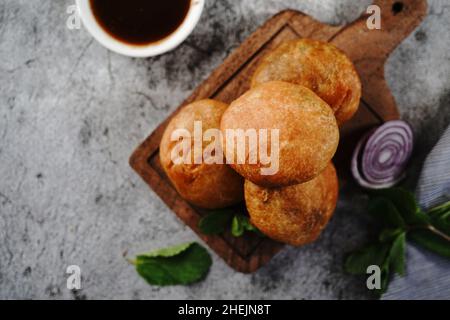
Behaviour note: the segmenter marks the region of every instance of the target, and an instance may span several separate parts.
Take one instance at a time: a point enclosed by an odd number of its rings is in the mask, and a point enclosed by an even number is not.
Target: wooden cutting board
[[[417,27],[426,14],[427,7],[426,0],[408,0],[398,1],[380,0],[375,2],[381,9],[381,30],[369,30],[366,25],[368,15],[364,15],[354,22],[344,26],[332,26],[321,23],[300,12],[291,10],[282,11],[270,19],[252,34],[190,95],[171,116],[167,118],[135,151],[130,158],[130,165],[149,185],[178,217],[190,227],[220,256],[233,268],[241,272],[253,272],[266,263],[284,246],[280,243],[248,233],[239,238],[235,238],[228,233],[218,236],[207,236],[202,234],[197,227],[199,219],[208,212],[195,208],[181,198],[168,180],[161,167],[159,160],[159,145],[163,132],[169,121],[182,106],[199,99],[210,98],[229,103],[249,89],[249,79],[264,54],[285,40],[300,38],[312,38],[332,43],[344,51],[354,63],[361,78],[363,94],[359,110],[352,120],[341,127],[341,142],[334,160],[342,183],[348,175],[349,166],[349,156],[357,140],[365,130],[388,120],[399,118],[396,105],[384,78],[384,64],[394,48]],[[234,209],[238,211],[245,211],[245,204]]]

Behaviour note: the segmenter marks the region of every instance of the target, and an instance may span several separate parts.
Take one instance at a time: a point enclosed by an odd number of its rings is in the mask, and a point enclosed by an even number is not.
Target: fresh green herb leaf
[[[390,259],[386,258],[381,267],[381,286],[380,290],[376,290],[376,293],[380,296],[386,292],[388,288],[390,279],[391,278],[390,273],[390,265],[389,260]]]
[[[154,257],[171,257],[179,254],[187,249],[194,243],[190,242],[189,242],[165,248],[156,250],[148,253],[140,254],[139,257],[153,258]]]
[[[405,232],[400,230],[400,232],[393,238],[391,238],[391,242],[387,243],[381,243],[372,247],[378,248],[380,254],[376,257],[371,259],[375,262],[370,262],[370,264],[374,264],[379,266],[381,270],[381,286],[379,290],[375,290],[375,293],[380,296],[386,292],[388,288],[391,277],[391,271],[396,272],[401,275],[405,274],[404,273],[405,265],[405,245],[406,243]],[[398,231],[398,229],[394,231]]]
[[[446,215],[450,216],[450,201],[447,202],[441,205],[437,206],[433,208],[428,211],[429,216],[434,217],[440,217],[444,215]]]
[[[405,268],[405,255],[406,239],[405,232],[400,232],[395,239],[392,244],[388,257],[390,266],[392,266],[393,271],[400,275],[404,276]]]
[[[404,232],[404,229],[400,228],[395,228],[397,229],[383,229],[380,234],[379,237],[379,241],[382,242],[389,242],[394,240],[397,236],[403,232]]]
[[[391,189],[376,190],[372,192],[373,197],[369,201],[369,213],[379,219],[384,226],[378,237],[378,242],[352,254],[346,259],[344,267],[347,272],[353,274],[365,274],[369,265],[381,265],[381,289],[375,291],[380,295],[387,291],[392,272],[403,276],[405,272],[405,257],[406,237],[410,238],[427,249],[450,259],[450,201],[432,209],[428,213],[424,213],[417,204],[415,197],[411,192],[400,188],[389,188]]]
[[[428,213],[430,217],[432,225],[438,229],[439,230],[443,232],[448,236],[450,236],[450,201],[442,205],[431,209]]]
[[[203,217],[199,222],[199,228],[202,233],[207,235],[211,235],[223,233],[227,229],[232,218],[232,214],[227,210],[218,210]]]
[[[223,233],[230,225],[231,221],[231,232],[233,236],[238,237],[242,236],[246,231],[251,231],[256,233],[261,236],[265,236],[253,225],[252,225],[248,217],[240,214],[232,216],[229,210],[220,210],[209,214],[202,218],[199,222],[199,228],[202,233],[207,235],[211,235]]]
[[[406,224],[413,225],[425,225],[429,223],[429,217],[421,210],[416,201],[414,194],[404,189],[400,188],[390,188],[386,189],[376,190],[375,189],[374,194],[385,198],[391,201],[395,206],[398,211],[402,216]]]
[[[191,242],[175,246],[154,251],[149,253],[138,255],[133,262],[137,271],[149,284],[162,286],[183,284],[184,285],[190,284],[201,280],[206,276],[212,263],[212,260],[207,250],[195,242]]]
[[[381,221],[385,225],[389,227],[405,227],[405,222],[401,215],[393,203],[389,199],[382,197],[376,197],[369,200],[368,210],[370,214]]]
[[[234,237],[239,237],[243,235],[245,230],[242,221],[242,216],[238,215],[237,215],[235,216],[234,216],[232,221],[231,232]]]
[[[265,233],[264,235],[259,229],[249,222],[249,224],[246,228],[247,231],[250,231],[256,234],[261,237],[265,237]]]
[[[345,262],[344,268],[347,273],[357,275],[366,274],[367,267],[371,265],[377,265],[381,267],[385,261],[387,256],[390,245],[383,243],[378,243],[373,245],[370,245],[351,254],[347,258]]]
[[[239,237],[243,235],[245,231],[250,231],[255,233],[259,235],[260,236],[264,237],[264,234],[251,223],[249,218],[247,216],[241,215],[235,215],[232,222],[231,229],[232,236]]]
[[[431,225],[435,227],[436,229],[440,231],[444,234],[449,238],[450,238],[450,212],[447,214],[443,215],[440,217],[432,218],[432,220]]]
[[[258,229],[253,225],[251,223],[249,218],[245,216],[241,216],[241,222],[245,230],[250,231],[254,231]]]
[[[244,229],[244,230],[249,231],[255,232],[259,231],[250,221],[250,219],[246,216],[240,215],[239,218],[240,222],[242,225]]]
[[[431,231],[427,229],[416,229],[412,230],[408,233],[408,237],[420,245],[427,249],[440,255],[445,257],[450,258],[450,242],[442,237]]]

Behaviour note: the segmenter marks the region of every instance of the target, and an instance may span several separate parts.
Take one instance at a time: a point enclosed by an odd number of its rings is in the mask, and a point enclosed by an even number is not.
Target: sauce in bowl
[[[146,45],[157,42],[169,36],[176,31],[186,18],[191,6],[191,0],[94,0],[90,0],[91,9],[97,21],[104,30],[110,35],[119,41],[134,45]]]

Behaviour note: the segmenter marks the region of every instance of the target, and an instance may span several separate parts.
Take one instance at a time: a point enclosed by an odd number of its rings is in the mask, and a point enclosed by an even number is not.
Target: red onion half
[[[378,127],[368,132],[358,143],[354,151],[351,164],[351,170],[354,177],[359,184],[363,187],[371,189],[379,189],[392,187],[405,177],[404,172],[412,153],[413,147],[413,135],[411,127],[405,122],[398,119],[393,121],[389,121]]]

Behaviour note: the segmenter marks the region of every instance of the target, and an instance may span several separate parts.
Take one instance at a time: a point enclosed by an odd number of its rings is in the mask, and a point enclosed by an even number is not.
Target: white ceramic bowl
[[[162,54],[174,49],[188,37],[199,21],[204,5],[205,0],[191,0],[191,6],[182,24],[169,36],[157,42],[146,45],[134,45],[119,41],[107,33],[99,24],[93,14],[90,3],[90,0],[76,0],[76,2],[81,19],[85,27],[88,31],[100,44],[109,49],[120,54],[133,57],[148,57]]]

